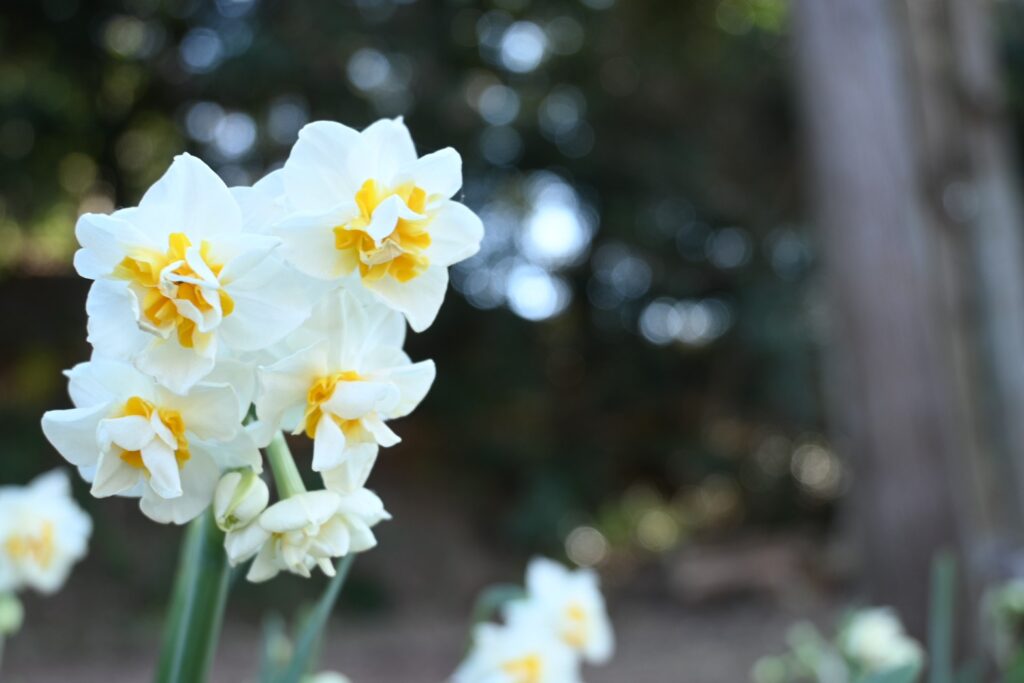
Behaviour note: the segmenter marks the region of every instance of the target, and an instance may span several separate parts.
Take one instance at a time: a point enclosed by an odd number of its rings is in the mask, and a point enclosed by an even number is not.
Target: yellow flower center
[[[34,535],[30,534],[11,535],[5,540],[4,549],[10,559],[17,562],[30,560],[40,567],[45,569],[50,565],[54,558],[56,550],[54,528],[52,521],[47,520],[43,524],[38,534]]]
[[[586,644],[588,629],[586,610],[578,603],[573,602],[566,606],[564,613],[565,622],[562,629],[561,634],[563,641],[572,647],[578,649],[583,648]]]
[[[172,409],[158,408],[148,401],[137,396],[132,396],[126,403],[120,416],[140,416],[149,420],[155,412],[161,421],[171,432],[176,440],[175,458],[180,469],[191,457],[188,441],[185,435],[185,424],[179,412]],[[133,468],[145,470],[146,468],[140,451],[123,451],[120,455],[121,459]]]
[[[304,423],[304,431],[311,440],[315,437],[317,426],[323,414],[322,404],[331,398],[339,382],[354,382],[362,379],[358,373],[353,371],[343,371],[317,379],[308,392]],[[363,436],[364,429],[359,419],[346,420],[332,414],[331,417],[348,438],[355,436]]]
[[[543,667],[543,662],[541,657],[537,654],[530,654],[519,658],[505,662],[500,666],[504,672],[510,675],[515,683],[540,683],[542,679]]]
[[[423,273],[430,264],[425,252],[432,242],[427,227],[431,219],[415,220],[399,219],[395,228],[378,246],[374,240],[364,229],[371,223],[374,210],[386,199],[392,196],[399,196],[413,212],[423,214],[426,207],[427,196],[424,190],[409,183],[400,186],[392,190],[379,189],[373,179],[365,182],[355,196],[355,200],[360,210],[360,215],[347,223],[333,228],[336,248],[346,255],[346,271],[351,272],[358,268],[363,280],[373,281],[389,276],[404,283]]]
[[[148,322],[158,329],[175,329],[180,345],[191,349],[195,344],[198,332],[196,323],[180,314],[175,300],[189,301],[202,313],[213,309],[207,289],[191,282],[173,282],[162,279],[163,271],[172,264],[177,264],[169,274],[187,278],[202,279],[185,260],[186,251],[193,245],[184,233],[171,233],[168,239],[169,244],[166,253],[150,250],[138,250],[131,256],[125,257],[114,269],[113,276],[132,282],[143,290],[141,305],[142,314]],[[219,276],[224,266],[212,260],[210,243],[204,240],[200,244],[200,257],[215,276]],[[218,288],[217,293],[223,317],[230,315],[234,308],[234,302],[226,292]]]

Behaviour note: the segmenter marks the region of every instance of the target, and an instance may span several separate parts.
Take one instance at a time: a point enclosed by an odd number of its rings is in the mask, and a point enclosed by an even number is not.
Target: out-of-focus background
[[[927,567],[938,548],[959,556],[965,597],[1019,569],[1024,443],[1024,265],[1013,134],[1024,120],[1024,7],[1017,2],[840,0],[309,0],[9,0],[0,19],[0,483],[19,483],[62,463],[37,427],[42,411],[68,404],[61,370],[85,359],[85,283],[71,270],[76,215],[133,204],[181,150],[200,155],[231,185],[252,183],[281,163],[305,122],[329,118],[360,128],[380,117],[404,116],[422,152],[453,145],[464,158],[464,201],[482,216],[487,232],[480,254],[454,268],[448,302],[431,330],[408,340],[411,357],[436,359],[439,379],[421,409],[395,426],[404,442],[383,453],[371,482],[395,517],[379,529],[380,547],[359,559],[325,649],[325,662],[366,683],[442,680],[462,656],[474,595],[490,582],[518,580],[529,556],[545,553],[601,572],[620,639],[616,661],[587,675],[591,681],[742,681],[756,657],[782,648],[786,624],[800,617],[826,623],[851,602],[895,604],[914,633],[923,633]],[[130,501],[90,500],[80,484],[76,491],[97,524],[88,558],[57,597],[28,600],[26,629],[6,648],[5,675],[16,681],[140,681],[151,673],[181,530],[148,523]],[[215,677],[231,683],[251,677],[265,614],[291,614],[321,583],[284,578],[233,592]]]

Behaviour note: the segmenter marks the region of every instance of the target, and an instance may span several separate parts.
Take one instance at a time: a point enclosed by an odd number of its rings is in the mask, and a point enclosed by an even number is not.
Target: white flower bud
[[[265,482],[251,469],[229,472],[220,479],[215,491],[213,504],[216,523],[220,529],[226,532],[247,525],[262,513],[269,501],[269,491]]]

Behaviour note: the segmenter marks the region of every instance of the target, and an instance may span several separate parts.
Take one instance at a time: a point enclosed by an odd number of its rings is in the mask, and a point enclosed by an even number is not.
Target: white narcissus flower
[[[63,585],[73,564],[85,556],[92,525],[90,518],[73,500],[66,474],[60,470],[55,470],[38,477],[26,486],[0,486],[0,594],[30,587],[45,593],[53,593]]]
[[[256,555],[247,577],[251,582],[262,582],[272,578],[282,571],[288,571],[309,578],[312,568],[319,567],[328,577],[335,574],[333,559],[367,550],[377,545],[371,528],[379,522],[390,518],[379,498],[365,488],[345,495],[327,490],[308,491],[293,495],[267,508],[256,521],[246,527],[227,534],[225,546],[231,564],[236,565]]]
[[[906,633],[896,613],[891,608],[869,608],[854,613],[840,637],[840,646],[844,654],[867,672],[881,672],[911,666],[920,666],[923,661],[923,651],[921,645]]]
[[[263,348],[284,336],[302,322],[310,310],[298,275],[273,253],[281,242],[274,237],[243,231],[244,216],[235,198],[218,176],[199,159],[183,153],[145,194],[138,207],[117,210],[111,215],[83,214],[75,229],[81,248],[75,255],[75,268],[81,276],[95,280],[87,301],[89,340],[100,354],[127,359],[175,392],[182,394],[212,371],[217,360],[229,351],[245,352]]]
[[[573,651],[545,630],[515,625],[501,625],[482,623],[476,627],[470,654],[453,675],[451,683],[581,683],[578,658]]]
[[[562,565],[546,558],[534,558],[527,568],[526,580],[527,598],[507,604],[505,611],[508,623],[528,629],[532,627],[550,632],[575,651],[589,663],[600,664],[607,662],[613,654],[614,639],[610,621],[595,573],[586,569],[571,571]]]
[[[256,412],[266,438],[280,427],[314,439],[313,470],[323,473],[327,486],[345,492],[359,489],[365,482],[380,446],[390,447],[401,440],[384,421],[409,414],[425,396],[436,375],[433,361],[413,363],[402,350],[405,328],[402,316],[380,305],[367,306],[348,291],[338,290],[324,297],[306,325],[294,334],[316,342],[301,350],[259,370]]]
[[[64,458],[77,467],[92,484],[91,493],[98,498],[114,495],[141,497],[141,511],[156,522],[182,524],[194,518],[209,505],[222,470],[244,467],[262,468],[258,448],[241,426],[243,411],[233,388],[225,384],[197,384],[185,395],[176,394],[122,361],[95,359],[68,370],[69,390],[75,408],[45,412],[42,421],[43,433]]]
[[[379,301],[405,315],[414,331],[423,331],[434,321],[448,287],[448,267],[477,253],[483,233],[482,222],[470,209],[451,199],[462,185],[461,157],[450,147],[418,158],[411,136],[401,119],[384,119],[359,132],[336,122],[320,121],[305,125],[281,173],[280,181],[268,182],[268,189],[279,187],[284,194],[285,219],[273,231],[285,241],[287,259],[306,274],[323,280],[351,282],[370,291]]]

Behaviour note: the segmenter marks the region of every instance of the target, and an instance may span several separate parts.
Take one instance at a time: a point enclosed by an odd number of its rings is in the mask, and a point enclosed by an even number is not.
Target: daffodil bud
[[[269,502],[269,490],[264,481],[251,469],[229,472],[220,479],[215,491],[213,504],[216,523],[220,529],[226,532],[247,525],[263,512]]]
[[[0,595],[0,637],[12,635],[20,629],[23,621],[23,608],[21,602],[12,594]]]

